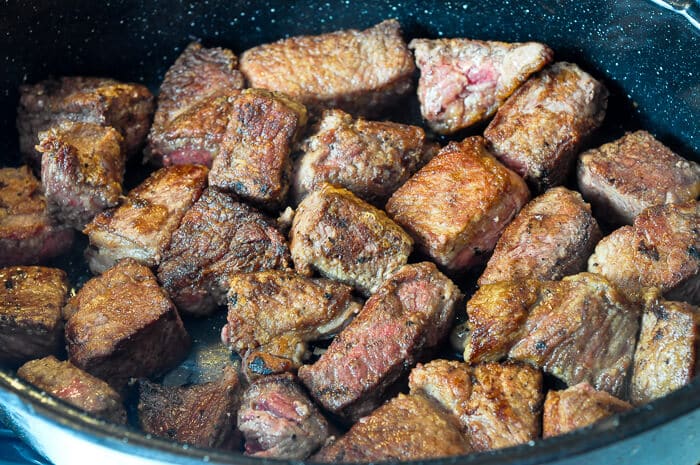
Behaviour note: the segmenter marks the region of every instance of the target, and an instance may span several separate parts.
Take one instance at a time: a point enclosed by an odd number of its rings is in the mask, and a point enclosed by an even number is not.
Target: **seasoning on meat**
[[[628,403],[602,391],[596,391],[590,384],[583,382],[560,391],[550,390],[547,394],[544,405],[543,426],[543,434],[544,438],[560,435],[589,425],[615,414],[629,410],[633,407]]]
[[[556,187],[547,191],[527,204],[506,228],[497,243],[494,252],[478,282],[480,286],[501,281],[516,281],[529,278],[541,280],[555,280],[586,270],[587,260],[601,236],[601,232],[588,204],[583,201],[580,194],[562,187]]]
[[[150,269],[127,257],[103,274],[86,282],[77,294],[69,300],[64,310],[64,316],[67,320],[65,333],[70,361],[80,368],[106,381],[115,388],[121,388],[129,378],[155,375],[175,366],[189,351],[190,339],[174,305],[160,287]]]
[[[255,381],[244,393],[241,408],[238,412],[238,426],[245,439],[245,454],[256,457],[295,460],[302,460],[307,458],[324,444],[329,434],[329,426],[327,421],[297,383],[293,376],[288,374],[267,376]]]
[[[452,142],[442,149],[437,155],[395,192],[386,205],[387,213],[414,238],[420,250],[439,264],[451,270],[457,270],[471,267],[481,262],[491,252],[503,229],[529,199],[529,191],[523,180],[496,160],[486,149],[484,139],[478,136],[468,138],[459,143]]]
[[[241,386],[236,370],[231,367],[225,367],[220,379],[216,381],[184,387],[170,387],[143,380],[139,384],[139,400],[138,405],[139,425],[147,433],[199,447],[235,450],[240,446],[241,436],[236,427],[236,414],[241,404]]]
[[[516,43],[462,39],[413,39],[408,46],[414,50],[417,65],[421,72],[417,93],[421,104],[421,112],[431,129],[442,134],[450,134],[491,117],[507,98],[512,93],[532,74],[540,70],[552,60],[553,52],[545,45],[536,42]]]
[[[307,113],[305,107],[281,93],[273,93],[259,89],[248,89],[243,91],[231,101],[226,130],[222,138],[218,154],[214,159],[209,177],[209,185],[234,194],[267,210],[273,210],[284,203],[289,189],[291,173],[291,160],[290,155],[294,144],[300,136],[307,122]]]
[[[646,131],[635,131],[617,140],[586,152],[579,157],[577,175],[579,188],[586,199],[591,202],[594,208],[609,221],[616,224],[632,224],[635,217],[647,208],[656,205],[672,203],[681,203],[694,200],[700,195],[700,165],[677,155]]]
[[[382,207],[394,191],[437,152],[437,145],[427,141],[423,128],[390,122],[370,121],[361,118],[356,119],[341,110],[326,110],[314,133],[302,143],[304,154],[295,161],[292,188],[294,198],[298,203],[311,191],[315,190],[324,182],[346,188],[364,200]]]
[[[607,105],[608,92],[602,84],[583,71],[575,64],[560,62],[550,66],[535,76],[518,89],[498,111],[495,117],[484,132],[494,154],[507,166],[523,176],[534,191],[542,192],[551,187],[561,184],[572,169],[577,154],[588,136],[602,123]]]
[[[112,422],[122,424],[126,423],[127,415],[120,395],[111,387],[103,381],[78,368],[68,361],[60,361],[52,355],[47,357],[27,362],[17,370],[18,377],[23,379],[51,395],[69,403],[98,417]]]
[[[408,234],[382,211],[366,203],[344,188],[337,188],[328,184],[324,184],[303,200],[296,212],[290,233],[290,249],[295,268],[300,274],[311,276],[313,269],[326,277],[352,285],[366,296],[376,291],[380,284],[394,272],[406,263],[412,250],[413,242]]]
[[[116,206],[122,193],[122,184],[125,166],[125,155],[122,148],[123,138],[115,129],[92,123],[77,123],[64,121],[39,134],[39,144],[36,148],[41,154],[41,177],[49,213],[65,224],[80,230],[98,214],[108,208]]]
[[[74,233],[72,228],[54,223],[48,214],[46,202],[39,180],[35,178],[28,166],[17,168],[0,168],[0,266],[29,265],[44,262],[69,250],[73,242]]]
[[[63,344],[63,324],[61,310],[66,301],[69,285],[65,272],[59,269],[31,266],[18,266],[0,269],[0,363],[8,363],[18,365],[30,360],[57,353]]]
[[[644,288],[658,287],[669,300],[686,301],[696,305],[700,303],[700,205],[695,200],[687,203],[662,205],[649,208],[635,218],[634,225],[621,227],[600,241],[588,262],[588,270],[603,275],[631,300],[638,303],[642,303]]]
[[[299,377],[308,388],[314,398],[327,410],[353,421],[367,414],[382,403],[386,390],[405,373],[428,351],[436,347],[447,335],[452,325],[456,303],[461,297],[460,290],[429,261],[404,266],[382,284],[378,290],[368,299],[358,316],[335,338],[326,352],[312,365],[305,365],[299,369]]]
[[[90,237],[90,245],[85,253],[92,273],[100,273],[114,265],[121,258],[129,257],[147,266],[155,266],[159,264],[175,230],[186,212],[200,196],[206,185],[207,167],[195,165],[181,165],[163,168],[155,172],[141,184],[130,191],[119,207],[102,212],[87,225],[83,232]]]
[[[307,106],[312,113],[318,114],[324,109],[339,108],[350,113],[374,117],[412,90],[412,76],[415,69],[413,58],[402,37],[399,23],[394,19],[384,21],[368,29],[361,31],[351,29],[313,36],[298,36],[255,47],[246,51],[241,55],[240,68],[251,87],[263,88],[283,92]]]

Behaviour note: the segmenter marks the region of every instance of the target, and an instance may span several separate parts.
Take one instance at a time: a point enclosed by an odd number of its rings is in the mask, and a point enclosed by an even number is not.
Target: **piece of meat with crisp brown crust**
[[[695,305],[700,304],[700,204],[695,201],[686,203],[661,205],[649,208],[636,217],[633,226],[623,226],[600,241],[588,262],[588,271],[602,274],[632,301],[642,303],[644,288],[658,287],[669,300],[687,301]]]
[[[424,365],[420,364],[411,371],[409,382],[411,395],[423,394],[435,400],[446,410],[457,418],[474,451],[482,451],[503,448],[525,443],[539,437],[540,429],[540,415],[543,398],[542,389],[542,375],[540,371],[527,365],[489,363],[477,365],[473,367],[461,362],[438,359]]]
[[[700,165],[677,155],[646,131],[635,131],[617,140],[586,152],[579,157],[577,172],[578,185],[583,195],[606,220],[616,224],[632,224],[635,217],[647,208],[656,205],[671,203],[681,203],[694,200],[700,195]]]
[[[20,136],[20,150],[29,162],[38,169],[40,162],[40,153],[35,150],[38,132],[45,130],[63,120],[92,123],[113,127],[124,137],[124,147],[128,156],[138,152],[143,144],[149,128],[154,105],[152,93],[144,86],[139,84],[121,83],[112,79],[88,77],[63,77],[58,80],[46,80],[33,85],[20,85],[20,100],[18,110],[17,125]]]
[[[383,401],[386,390],[420,359],[428,351],[436,347],[447,335],[452,324],[456,303],[462,297],[459,289],[430,262],[405,265],[383,283],[367,301],[359,314],[333,341],[326,352],[312,365],[305,365],[299,369],[299,377],[309,389],[312,395],[325,409],[352,421],[369,413]]]
[[[61,254],[70,249],[73,242],[74,233],[72,228],[54,223],[48,215],[46,201],[39,181],[32,173],[28,166],[17,168],[0,168],[0,266],[27,265],[40,263]]]
[[[493,153],[507,166],[523,176],[534,191],[540,192],[562,183],[573,167],[576,155],[588,137],[604,120],[608,93],[604,86],[574,64],[561,62],[546,68],[523,85],[505,102],[484,132],[484,137],[489,140]]]
[[[589,425],[615,414],[632,409],[632,405],[611,395],[607,392],[597,391],[588,383],[580,383],[564,390],[558,391],[550,390],[547,394],[544,405],[543,426],[543,434],[544,438],[560,435]]]
[[[144,432],[198,447],[237,450],[241,443],[241,434],[236,428],[236,414],[241,404],[241,385],[237,371],[232,367],[228,366],[223,369],[220,380],[184,387],[170,387],[143,380],[139,382],[139,399],[138,406],[139,424]]]
[[[67,320],[65,333],[70,361],[80,368],[104,380],[117,389],[122,388],[129,378],[156,375],[176,365],[186,354],[190,345],[190,339],[174,305],[160,287],[150,269],[127,257],[103,274],[86,282],[77,294],[69,300],[64,309],[64,316]]]
[[[516,281],[529,278],[540,280],[555,280],[586,270],[588,259],[601,236],[600,230],[596,220],[591,213],[591,207],[583,201],[580,194],[562,187],[556,187],[535,198],[525,206],[505,229],[497,243],[494,252],[478,282],[480,286],[501,281]]]
[[[529,191],[523,180],[496,160],[485,148],[485,140],[479,136],[468,138],[459,143],[452,142],[445,147],[429,162],[392,195],[386,206],[387,213],[413,237],[421,251],[446,268],[452,270],[468,268],[481,262],[491,252],[504,228],[529,199]]]
[[[106,420],[122,424],[126,423],[127,415],[120,395],[105,382],[80,369],[67,361],[60,361],[53,356],[49,356],[44,358],[30,361],[26,363],[17,370],[17,376],[32,384],[43,391],[86,411],[91,414]]]
[[[267,376],[257,380],[243,394],[241,407],[238,413],[238,426],[245,439],[245,453],[254,457],[299,460],[304,460],[324,444],[329,434],[329,424],[298,384],[293,376],[288,374]]]
[[[241,355],[258,348],[273,355],[289,359],[295,368],[300,366],[306,353],[306,342],[327,338],[344,327],[361,308],[360,304],[353,300],[351,287],[326,279],[304,277],[292,271],[271,270],[262,272],[236,274],[230,277],[228,300],[228,320],[222,331],[223,343]]]
[[[39,133],[39,144],[36,148],[41,154],[41,177],[49,213],[63,223],[80,230],[99,213],[107,208],[116,206],[122,193],[122,184],[125,167],[125,154],[122,147],[123,138],[115,129],[92,123],[78,123],[63,121],[45,131]]]
[[[645,294],[645,306],[642,318],[640,334],[635,353],[633,370],[630,385],[630,401],[638,406],[663,396],[689,383],[695,374],[697,356],[698,328],[700,321],[700,311],[697,307],[684,302],[665,301],[660,296],[658,290],[654,289]]]
[[[292,193],[295,201],[299,202],[311,191],[315,190],[324,182],[346,188],[364,200],[382,207],[394,191],[429,160],[436,153],[438,146],[426,140],[425,133],[421,127],[381,121],[368,121],[362,118],[356,119],[341,110],[326,110],[314,133],[302,143],[304,154],[296,159],[293,172]]]
[[[372,294],[385,279],[407,262],[414,243],[409,235],[383,212],[360,199],[346,189],[324,184],[304,199],[297,209],[290,232],[290,249],[295,268],[300,274],[311,276],[313,269],[326,277],[352,285],[365,296]]]
[[[284,92],[307,106],[312,113],[318,114],[325,109],[339,108],[355,115],[375,116],[412,90],[412,76],[415,69],[413,58],[402,37],[399,23],[394,19],[385,21],[363,31],[351,29],[313,36],[298,36],[255,47],[246,51],[241,55],[240,68],[251,87],[255,87]]]
[[[183,216],[200,196],[206,186],[207,168],[200,165],[179,165],[159,169],[152,174],[143,183],[131,190],[120,206],[105,211],[95,217],[86,227],[83,232],[89,236],[90,244],[85,254],[92,272],[98,274],[111,267],[120,259],[130,257],[147,266],[158,266],[174,232],[178,227]]]
[[[283,94],[259,89],[245,89],[232,100],[226,131],[222,138],[219,152],[212,162],[212,168],[209,175],[209,184],[224,191],[235,193],[244,199],[268,210],[273,210],[282,205],[288,193],[291,175],[291,152],[294,144],[300,136],[307,122],[307,113],[305,107]]]
[[[450,134],[491,117],[508,97],[532,74],[540,70],[552,60],[553,52],[545,45],[536,42],[518,43],[473,40],[457,38],[432,40],[424,39],[413,39],[408,46],[414,51],[417,66],[421,72],[417,91],[423,117],[434,131],[443,134]]]
[[[462,435],[455,419],[431,400],[421,395],[408,395],[400,394],[354,424],[348,432],[310,458],[310,462],[341,463],[421,460],[469,454],[472,450],[466,438]]]
[[[30,360],[57,353],[63,344],[63,322],[61,311],[66,301],[69,287],[66,273],[59,269],[31,266],[17,266],[0,269],[0,363],[18,365]]]

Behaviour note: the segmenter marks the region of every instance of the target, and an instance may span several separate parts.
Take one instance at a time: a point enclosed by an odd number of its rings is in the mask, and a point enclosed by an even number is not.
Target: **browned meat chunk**
[[[583,201],[580,194],[562,187],[558,187],[549,190],[527,204],[506,228],[497,243],[494,252],[478,282],[480,286],[501,281],[515,281],[529,278],[541,280],[554,280],[586,270],[587,260],[601,236],[601,232],[588,204]]]
[[[306,353],[306,342],[327,338],[345,326],[351,317],[360,311],[360,305],[352,299],[351,287],[330,280],[306,278],[292,271],[271,270],[257,273],[235,274],[230,279],[230,290],[228,296],[228,323],[222,330],[222,341],[233,350],[242,355],[259,347],[265,352],[289,359],[295,368],[300,366]],[[259,367],[260,374],[266,374],[264,363],[254,361]]]
[[[371,28],[361,31],[352,29],[314,36],[300,36],[258,46],[244,52],[241,57],[240,68],[251,86],[284,92],[306,105],[311,112],[318,113],[324,109],[339,108],[354,114],[375,115],[407,93],[412,89],[412,77],[415,67],[412,56],[401,36],[400,24],[395,20],[387,20]]]
[[[311,191],[315,190],[324,182],[346,188],[364,200],[382,207],[394,191],[433,156],[437,148],[436,144],[429,143],[422,128],[390,122],[368,121],[361,118],[357,119],[340,110],[327,110],[323,115],[314,134],[303,142],[304,154],[296,160],[292,187],[295,200],[299,202]]]
[[[175,307],[157,282],[150,269],[131,259],[124,259],[103,274],[88,281],[75,296],[69,300],[64,310],[67,320],[65,333],[70,361],[79,367],[117,387],[121,387],[130,377],[142,377],[161,373],[177,364],[186,354],[189,348],[190,340]]]
[[[545,45],[533,42],[523,43],[510,43],[461,39],[414,39],[408,46],[414,50],[417,65],[421,72],[418,89],[422,115],[433,130],[442,134],[448,134],[467,127],[492,116],[508,97],[533,73],[537,72],[552,60],[553,52]]]
[[[73,365],[67,361],[60,361],[53,356],[49,356],[41,359],[29,361],[17,370],[17,375],[42,390],[98,417],[117,423],[126,423],[126,412],[119,394],[106,383]]]
[[[482,451],[507,447],[528,442],[537,438],[540,432],[540,415],[543,398],[542,391],[542,375],[540,371],[526,365],[489,363],[472,367],[460,362],[443,360],[435,360],[425,365],[420,364],[411,371],[409,383],[412,395],[422,394],[434,399],[445,409],[457,418],[474,451]]]
[[[326,352],[312,365],[303,366],[299,370],[299,376],[314,397],[328,410],[341,416],[355,420],[369,413],[381,403],[386,390],[422,356],[429,350],[436,347],[448,333],[453,321],[455,306],[461,295],[457,287],[430,262],[404,266],[386,281],[367,301],[359,315],[335,338]]]
[[[94,273],[100,273],[114,265],[121,258],[130,257],[147,266],[155,266],[159,264],[173,234],[185,213],[199,197],[205,188],[207,172],[206,167],[195,165],[182,165],[163,168],[155,172],[141,184],[132,190],[119,207],[102,212],[87,225],[83,232],[89,236],[90,244],[86,254],[90,268]]]
[[[199,447],[229,449],[237,449],[241,442],[240,434],[236,428],[236,413],[240,405],[241,387],[236,370],[231,367],[225,367],[220,380],[186,387],[169,387],[142,380],[139,385],[139,398],[138,409],[140,426],[147,433]]]
[[[254,383],[244,392],[241,408],[238,412],[238,426],[245,438],[245,453],[256,457],[304,460],[324,444],[329,434],[329,424],[290,374],[263,377]]]
[[[597,391],[587,383],[580,383],[565,390],[559,391],[550,390],[547,394],[544,405],[543,428],[543,436],[546,438],[563,434],[589,425],[615,414],[623,412],[633,408],[630,404],[611,395],[606,392]]]
[[[231,276],[237,273],[252,272],[273,269],[289,269],[291,258],[285,237],[278,231],[273,221],[245,204],[235,201],[232,197],[212,189],[207,189],[184,216],[180,225],[173,235],[169,246],[158,269],[158,278],[180,311],[196,315],[206,315],[211,313],[220,305],[225,304]]]
[[[586,198],[601,215],[605,215],[606,219],[617,224],[632,224],[635,217],[648,207],[670,203],[679,203],[695,200],[700,194],[700,165],[677,155],[645,131],[637,131],[626,135],[620,139],[584,153],[579,157],[577,174],[579,187]]]
[[[146,158],[157,165],[186,164],[198,163],[210,166],[214,155],[210,133],[190,133],[189,139],[186,134],[178,131],[183,129],[182,120],[175,124],[171,124],[182,114],[199,103],[212,97],[236,95],[236,91],[243,89],[245,85],[243,75],[237,70],[238,64],[237,57],[230,50],[221,48],[203,48],[198,42],[192,42],[183,52],[167,72],[161,85],[153,124],[150,131],[146,151]],[[194,124],[198,120],[188,119]]]
[[[122,149],[123,138],[115,129],[92,123],[76,123],[64,121],[39,134],[39,144],[36,149],[42,154],[41,167],[41,177],[49,213],[63,223],[80,230],[99,213],[107,208],[116,206],[122,193],[122,183],[125,166],[125,155]]]
[[[58,80],[46,80],[34,85],[24,85],[20,87],[20,99],[18,111],[17,125],[20,136],[20,149],[30,163],[36,167],[40,165],[40,154],[35,149],[38,133],[64,120],[93,123],[114,128],[123,136],[126,153],[132,155],[139,151],[148,131],[154,106],[153,97],[149,90],[143,85],[123,83],[110,79],[86,77],[63,77]]]
[[[282,205],[288,192],[291,174],[291,161],[290,154],[294,143],[298,138],[306,125],[307,117],[306,108],[282,94],[256,89],[248,89],[241,92],[232,102],[225,135],[223,136],[218,155],[214,159],[209,177],[210,185],[226,191],[233,192],[245,199],[268,209],[273,209]]]
[[[337,188],[324,183],[318,190],[307,196],[297,209],[290,233],[290,250],[296,270],[303,275],[311,275],[314,269],[326,277],[352,285],[365,295],[373,293],[385,279],[406,263],[412,250],[413,242],[407,233],[395,223],[382,211],[366,203],[344,188]]]
[[[322,449],[315,455],[311,457],[311,462],[336,463],[420,460],[461,455],[471,452],[470,444],[461,433],[456,421],[427,397],[400,394],[354,425],[344,436]]]
[[[525,178],[533,189],[540,192],[562,183],[574,164],[575,157],[588,135],[600,125],[604,119],[608,93],[604,86],[574,64],[561,62],[547,68],[527,82],[514,93],[499,110],[484,134],[491,144],[494,154],[506,165]]]
[[[467,268],[479,263],[494,247],[503,229],[529,199],[528,188],[521,178],[498,162],[486,149],[484,139],[480,137],[470,137],[459,143],[452,142],[445,147],[424,167],[395,192],[386,205],[387,213],[411,234],[420,249],[439,264],[451,270]]]
[[[0,269],[0,363],[9,363],[18,365],[32,359],[40,358],[57,352],[63,344],[63,322],[61,310],[66,301],[69,285],[66,275],[62,270],[50,268],[30,266],[20,266]]]
[[[687,384],[694,376],[697,356],[698,328],[700,321],[700,310],[695,306],[682,302],[665,301],[660,298],[657,291],[652,291],[645,295],[646,301],[642,319],[640,335],[635,354],[630,390],[630,401],[638,405],[665,395]]]
[[[634,226],[624,226],[600,241],[588,263],[588,270],[605,276],[632,301],[641,302],[645,288],[658,287],[669,300],[687,301],[694,304],[700,304],[700,204],[693,201],[685,204],[673,204],[651,207],[635,218]]]
[[[42,193],[41,185],[27,166],[17,168],[0,168],[0,266],[27,265],[43,262],[70,249],[74,236],[73,228],[54,224],[48,214],[45,197]]]

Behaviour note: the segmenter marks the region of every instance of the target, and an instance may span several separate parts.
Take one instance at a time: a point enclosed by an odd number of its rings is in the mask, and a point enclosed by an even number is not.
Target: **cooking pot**
[[[354,0],[297,2],[265,0],[242,1],[212,0],[199,2],[171,1],[108,0],[101,2],[73,0],[69,1],[5,2],[0,9],[0,156],[4,165],[20,165],[14,120],[19,85],[61,75],[96,75],[143,83],[155,91],[167,69],[190,40],[201,39],[205,45],[223,45],[239,53],[254,45],[293,35],[327,32],[344,28],[366,28],[390,16],[400,19],[406,37],[464,37],[510,41],[536,40],[547,43],[556,51],[556,59],[576,62],[596,77],[603,80],[611,93],[607,118],[594,143],[602,143],[633,129],[647,129],[682,156],[700,161],[700,34],[695,28],[700,3],[692,1],[678,2],[666,10],[648,1],[548,0],[519,1],[497,0],[433,2],[412,0],[383,2]],[[502,450],[431,461],[435,465],[466,464],[697,464],[700,459],[700,378],[689,385],[647,405],[566,435]],[[121,427],[90,417],[18,380],[11,369],[0,369],[0,418],[22,439],[55,464],[101,463],[106,464],[202,463],[260,465],[265,461],[219,451],[193,448],[145,435],[131,427]],[[76,289],[89,277],[82,260],[83,237],[70,254],[54,264],[67,270]],[[193,322],[189,328],[200,347],[213,347],[212,330],[218,323]],[[418,123],[416,99],[395,118]],[[206,373],[187,373],[188,361],[178,371],[204,377]],[[144,171],[137,162],[131,169]]]

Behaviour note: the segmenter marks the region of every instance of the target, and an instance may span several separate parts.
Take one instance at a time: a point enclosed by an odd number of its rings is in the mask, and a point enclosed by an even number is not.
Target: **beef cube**
[[[266,352],[289,359],[295,367],[300,366],[306,352],[306,342],[327,338],[344,327],[352,316],[359,312],[361,306],[352,299],[351,287],[330,280],[306,278],[292,271],[271,270],[255,273],[236,274],[231,277],[228,298],[228,321],[222,332],[223,343],[242,355],[258,347],[267,348]]]
[[[153,97],[149,90],[143,85],[119,82],[111,79],[87,77],[63,77],[58,80],[46,80],[33,85],[24,85],[20,87],[20,98],[17,121],[17,125],[20,136],[20,150],[31,164],[37,168],[40,164],[41,154],[35,150],[38,133],[64,120],[91,123],[113,127],[123,136],[125,150],[128,156],[139,152],[148,131],[154,106]]]
[[[322,184],[319,189],[305,198],[296,211],[290,233],[290,249],[295,268],[301,274],[311,276],[313,269],[326,277],[352,285],[366,296],[376,291],[380,284],[399,268],[406,264],[414,243],[408,234],[382,211],[366,203],[344,188],[337,188],[328,184]]]
[[[417,91],[423,117],[434,131],[443,134],[450,134],[491,117],[507,98],[532,74],[540,70],[552,60],[553,52],[545,45],[533,42],[516,43],[459,39],[413,39],[408,46],[414,50],[417,65],[421,72]]]
[[[658,287],[669,300],[686,301],[696,305],[700,304],[700,203],[693,201],[682,204],[673,204],[651,207],[635,218],[634,226],[625,226],[615,231],[600,241],[588,262],[588,270],[603,275],[615,285],[632,301],[642,303],[644,288]]]
[[[635,353],[633,369],[630,386],[630,399],[632,403],[639,405],[663,396],[687,384],[694,376],[697,356],[698,332],[698,324],[700,324],[700,309],[687,303],[667,301],[660,298],[656,289],[645,294],[645,306],[642,318],[640,334]]]
[[[482,451],[502,448],[524,443],[538,438],[540,431],[540,415],[543,398],[542,391],[542,375],[540,371],[526,365],[488,363],[471,367],[464,363],[444,360],[435,360],[425,365],[419,365],[412,370],[409,381],[410,390],[413,395],[423,394],[435,400],[445,409],[457,418],[474,451]]]
[[[395,192],[386,205],[386,209],[391,218],[407,230],[415,240],[421,251],[446,268],[452,270],[468,268],[482,262],[485,256],[491,252],[503,229],[529,199],[529,191],[523,180],[496,160],[486,149],[484,139],[480,137],[470,137],[459,143],[452,142],[444,148],[424,167]]]
[[[63,322],[61,310],[66,301],[69,285],[66,275],[62,270],[35,266],[19,266],[0,269],[0,363],[18,365],[30,360],[43,357],[58,352],[63,344]]]
[[[295,200],[299,202],[311,191],[315,190],[324,182],[346,188],[362,199],[382,207],[394,191],[433,156],[437,148],[436,144],[429,143],[422,128],[390,122],[368,121],[361,118],[357,119],[340,110],[329,110],[324,112],[316,130],[303,144],[304,154],[295,161],[292,189]]]
[[[244,52],[241,57],[240,68],[251,87],[263,88],[283,92],[307,106],[312,113],[319,113],[324,109],[338,108],[354,114],[375,116],[412,90],[412,77],[415,67],[411,54],[402,38],[399,23],[394,19],[385,21],[363,31],[350,29],[314,36],[304,36],[294,37],[255,47]]]
[[[327,421],[289,373],[284,375],[267,376],[254,382],[244,393],[241,408],[238,412],[238,426],[245,438],[245,453],[254,457],[304,460],[324,444],[329,434],[329,426]]]
[[[237,372],[233,367],[225,367],[219,380],[202,384],[184,387],[170,387],[142,380],[139,384],[139,399],[138,406],[139,424],[146,433],[199,447],[235,450],[240,446],[241,436],[236,427],[236,413],[241,403],[241,386]]]
[[[78,368],[68,361],[60,361],[53,356],[49,356],[44,358],[30,361],[26,363],[18,369],[17,375],[38,388],[95,416],[112,422],[122,424],[126,423],[127,416],[120,395],[105,382]]]
[[[455,419],[429,399],[423,396],[419,396],[399,394],[399,395],[356,423],[344,436],[322,449],[310,459],[311,462],[340,463],[420,460],[469,454],[471,450],[467,439],[462,435]]]
[[[677,155],[646,131],[638,131],[626,135],[620,139],[584,153],[579,157],[577,173],[578,183],[582,193],[607,220],[615,224],[632,224],[635,217],[648,207],[670,203],[681,203],[694,200],[700,195],[700,165]]]
[[[122,193],[122,184],[125,167],[125,155],[122,149],[123,138],[115,129],[92,123],[78,123],[64,121],[39,134],[39,144],[36,149],[42,154],[41,163],[41,177],[49,213],[63,223],[80,230],[99,213],[108,208],[116,206]]]
[[[501,281],[516,281],[530,278],[540,280],[558,280],[565,276],[578,273],[586,270],[588,259],[601,236],[601,232],[588,204],[584,202],[580,194],[562,187],[555,187],[529,202],[506,228],[497,243],[494,252],[478,282],[480,286]]]
[[[629,410],[633,407],[628,403],[613,396],[606,392],[597,391],[587,383],[580,383],[565,390],[559,391],[550,390],[547,394],[544,405],[543,426],[543,436],[546,438],[563,434],[589,425],[615,414]]]
[[[169,248],[165,252],[158,270],[158,278],[180,311],[196,315],[209,315],[220,305],[225,304],[231,276],[240,273],[277,269],[289,269],[292,258],[285,238],[277,229],[274,221],[245,204],[235,201],[232,197],[208,188],[185,214],[179,227],[172,236]]]
[[[98,215],[86,227],[83,232],[89,236],[90,242],[86,255],[91,270],[97,274],[111,267],[121,258],[130,257],[147,266],[157,266],[170,242],[172,234],[177,229],[184,214],[200,196],[206,185],[207,167],[192,165],[182,165],[163,168],[155,172],[141,184],[132,190],[119,207],[107,210]]]
[[[312,365],[305,365],[299,369],[299,377],[309,389],[313,397],[326,409],[336,414],[354,421],[370,412],[383,402],[385,391],[425,354],[439,344],[448,333],[453,320],[456,303],[461,297],[460,290],[429,261],[404,266],[388,279],[367,301],[359,314],[333,341],[326,352]]]
[[[562,62],[548,67],[519,88],[498,111],[495,117],[484,132],[495,155],[507,166],[522,176],[535,191],[542,192],[563,182],[573,166],[577,154],[588,137],[604,120],[608,93],[604,86],[574,64]]]
[[[189,348],[190,340],[174,305],[160,287],[150,269],[127,257],[103,274],[88,281],[75,296],[69,300],[64,310],[67,321],[65,331],[70,361],[80,368],[108,382],[120,389],[130,377],[141,377],[159,374],[176,365],[186,354]]]
[[[197,41],[189,44],[166,73],[160,88],[154,121],[149,134],[145,157],[156,165],[187,164],[197,163],[211,166],[213,146],[217,143],[210,137],[217,132],[206,133],[206,129],[213,129],[205,122],[210,121],[201,111],[192,114],[206,117],[202,120],[191,118],[177,118],[203,101],[234,95],[245,86],[243,75],[238,70],[238,59],[230,50],[221,48],[203,48]],[[202,132],[189,133],[189,139],[186,132],[188,127],[196,130],[197,126],[182,125],[185,120],[193,124],[201,123]],[[216,116],[216,112],[210,114]]]
[[[70,249],[74,236],[73,228],[56,224],[49,218],[46,203],[39,180],[35,178],[28,166],[17,168],[0,168],[0,266],[23,265],[37,264],[59,255]]]
[[[282,205],[288,192],[291,173],[291,160],[290,155],[293,145],[305,127],[307,119],[306,108],[282,94],[256,89],[248,89],[241,92],[231,103],[231,112],[228,116],[228,123],[218,154],[214,159],[209,177],[209,184],[222,190],[235,193],[245,199],[271,210]]]

